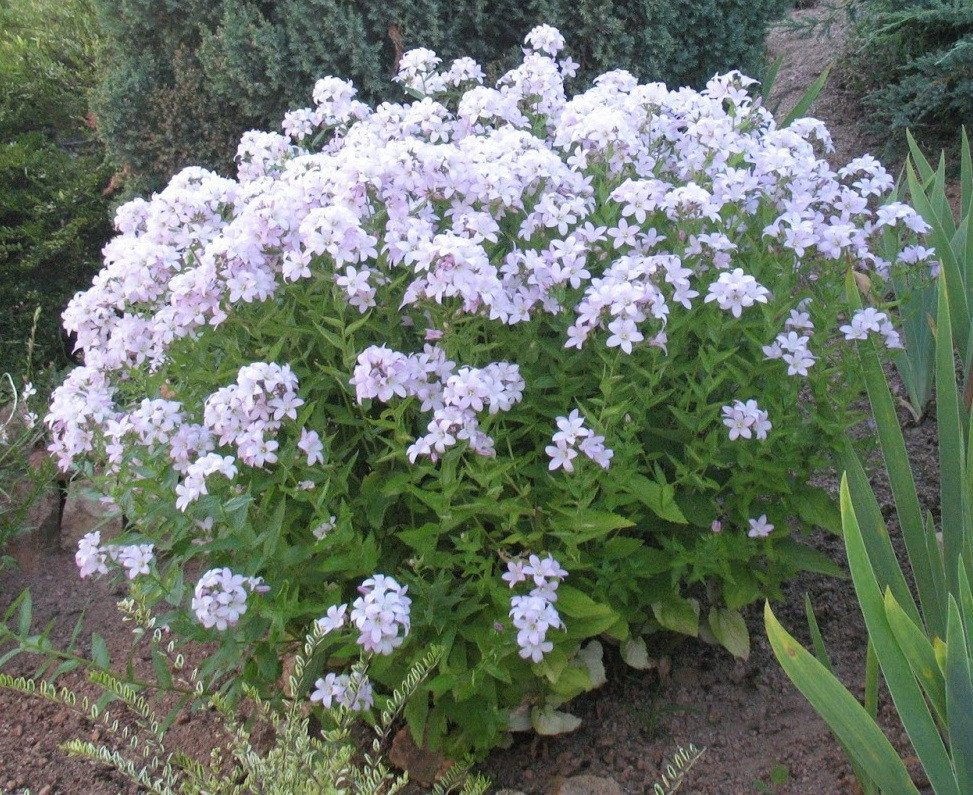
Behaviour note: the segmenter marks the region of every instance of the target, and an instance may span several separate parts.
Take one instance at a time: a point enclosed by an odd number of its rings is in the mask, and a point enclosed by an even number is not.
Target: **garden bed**
[[[520,733],[511,748],[495,751],[482,767],[496,785],[533,793],[546,793],[560,777],[589,773],[615,779],[627,793],[648,792],[676,748],[690,743],[708,750],[687,779],[686,791],[719,793],[756,791],[803,792],[844,792],[855,787],[850,768],[826,727],[776,664],[764,635],[757,608],[747,614],[753,649],[747,662],[736,662],[721,648],[687,640],[666,654],[663,670],[636,671],[623,665],[612,652],[606,655],[609,684],[571,705],[584,724],[574,733],[551,739]],[[54,706],[0,690],[0,790],[92,793],[129,791],[121,780],[91,763],[63,758],[58,744],[74,737],[103,739],[95,726]],[[73,559],[74,542],[90,527],[67,526],[61,548],[39,557],[28,568],[0,576],[0,606],[8,604],[24,587],[32,589],[37,622],[56,621],[55,638],[65,638],[84,609],[88,628],[106,638],[113,659],[124,658],[131,635],[113,606],[125,589],[114,592],[106,582],[81,583]],[[809,593],[837,672],[853,691],[859,692],[866,636],[850,581],[805,574],[788,585],[777,615],[799,638],[804,639],[803,594]],[[811,40],[779,30],[769,40],[771,55],[785,55],[776,93],[787,108],[834,56],[838,39]],[[812,112],[822,117],[835,137],[836,161],[844,162],[867,149],[853,117],[853,104],[839,91],[828,88]],[[933,505],[938,488],[934,464],[935,424],[929,420],[905,430],[922,495],[929,495]],[[178,724],[172,744],[204,754],[219,737],[212,717],[200,712]],[[839,539],[821,534],[813,538],[813,545],[840,563],[844,553]],[[891,513],[891,499],[882,481],[875,483],[884,512]],[[897,726],[889,734],[901,752],[909,747]],[[136,667],[150,668],[149,660],[135,659]]]

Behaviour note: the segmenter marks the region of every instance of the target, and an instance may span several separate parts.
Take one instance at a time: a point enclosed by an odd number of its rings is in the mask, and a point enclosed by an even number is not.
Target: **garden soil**
[[[612,648],[605,651],[609,684],[569,705],[584,722],[575,733],[550,739],[519,733],[510,748],[496,750],[481,767],[498,788],[511,788],[532,795],[556,791],[560,778],[587,774],[614,779],[626,793],[649,793],[676,748],[693,744],[706,752],[685,778],[682,793],[844,793],[857,791],[849,766],[826,727],[784,675],[771,654],[757,604],[748,615],[753,648],[747,662],[736,662],[720,649],[693,640],[670,649],[649,648],[662,665],[641,673],[625,666]],[[0,793],[105,793],[138,792],[136,788],[98,764],[67,756],[58,746],[72,738],[109,742],[106,730],[58,705],[0,690]],[[131,646],[131,632],[114,607],[124,588],[79,579],[73,560],[73,543],[88,528],[67,526],[59,548],[37,554],[23,568],[0,574],[0,610],[25,588],[32,589],[36,625],[53,621],[53,637],[64,642],[83,610],[88,630],[104,636],[114,660],[125,659]],[[775,610],[782,623],[805,644],[808,640],[803,610],[804,593],[809,594],[838,674],[854,693],[861,695],[864,664],[865,632],[850,581],[806,574],[787,586]],[[771,57],[784,56],[773,99],[787,110],[841,50],[842,32],[839,24],[828,38],[809,38],[794,30],[778,29],[767,40]],[[835,161],[844,162],[868,149],[857,126],[855,105],[833,78],[811,112],[826,122],[836,141]],[[904,410],[901,415],[925,505],[936,511],[938,487],[934,422],[914,423]],[[170,734],[170,745],[203,758],[221,739],[220,723],[211,712],[201,711],[180,717]],[[880,713],[892,742],[908,756],[908,744],[884,693]],[[894,536],[898,536],[888,486],[881,472],[873,481]],[[820,534],[811,543],[844,566],[841,540]],[[135,653],[134,670],[151,677],[148,655]],[[65,678],[88,693],[94,692],[77,673]],[[25,659],[7,669],[22,674],[33,672]],[[793,12],[798,21],[816,13],[814,8]],[[924,783],[915,761],[907,759],[921,788]]]

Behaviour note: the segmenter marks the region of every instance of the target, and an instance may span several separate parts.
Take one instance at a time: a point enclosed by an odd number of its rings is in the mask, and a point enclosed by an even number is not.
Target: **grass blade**
[[[825,645],[817,622],[809,595],[805,593],[804,603],[806,616],[815,656],[818,660],[830,673],[834,674],[833,665]]]
[[[872,566],[882,590],[889,588],[896,600],[913,621],[921,625],[923,620],[900,566],[878,503],[875,497],[863,466],[849,441],[838,456],[839,468],[844,471],[848,483],[853,505]]]
[[[961,209],[960,213],[961,217],[967,217],[973,210],[973,157],[971,157],[971,149],[970,142],[965,125],[961,130]]]
[[[793,108],[784,116],[779,125],[782,128],[789,126],[796,120],[803,117],[808,111],[823,89],[826,84],[833,65],[829,64],[821,74],[804,93]]]
[[[915,208],[931,227],[928,237],[930,243],[936,250],[945,279],[945,285],[949,294],[954,336],[964,357],[968,349],[970,328],[970,312],[963,274],[952,246],[952,233],[948,232],[944,221],[935,211],[911,164],[907,163],[906,168],[911,200]]]
[[[893,633],[916,678],[925,692],[936,714],[937,718],[943,726],[946,722],[946,699],[945,682],[936,660],[932,644],[920,627],[913,622],[896,602],[890,591],[886,590],[884,600],[886,616]]]

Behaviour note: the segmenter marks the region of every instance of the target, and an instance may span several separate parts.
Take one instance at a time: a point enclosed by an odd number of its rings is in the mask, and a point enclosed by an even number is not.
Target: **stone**
[[[554,781],[547,791],[547,795],[623,795],[623,791],[620,785],[612,778],[590,775],[580,775],[566,778],[560,777]]]
[[[61,531],[62,545],[69,550],[74,550],[80,537],[94,530],[100,530],[103,542],[121,533],[122,527],[121,518],[116,508],[104,504],[90,490],[90,483],[81,480],[72,482],[69,486],[61,522]]]
[[[448,770],[452,762],[439,753],[416,745],[408,728],[403,726],[395,735],[387,757],[388,761],[398,769],[408,773],[410,781],[415,783],[424,788],[429,788]]]

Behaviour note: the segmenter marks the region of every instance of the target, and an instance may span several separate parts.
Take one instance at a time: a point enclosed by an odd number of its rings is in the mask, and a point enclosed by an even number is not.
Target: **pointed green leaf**
[[[849,484],[849,491],[869,557],[881,588],[890,588],[897,601],[915,622],[921,623],[920,613],[901,569],[879,506],[860,460],[849,441],[838,454],[839,463]]]
[[[951,597],[949,601],[946,649],[946,695],[950,748],[958,780],[969,785],[973,780],[973,685],[966,639],[956,601]]]
[[[804,603],[805,605],[805,612],[815,656],[818,660],[830,673],[834,674],[833,665],[825,645],[820,631],[809,595],[805,593]]]
[[[944,632],[944,607],[940,602],[927,552],[924,525],[916,489],[894,403],[874,344],[870,339],[861,341],[857,347],[864,377],[893,494],[896,511],[919,595],[924,620],[931,630],[940,633]],[[849,272],[846,284],[849,303],[852,309],[861,309],[861,301],[853,274]],[[885,568],[883,559],[883,573],[888,574]],[[906,601],[898,599],[903,606]]]
[[[764,610],[765,627],[775,655],[788,676],[821,716],[857,765],[886,793],[897,795],[910,795],[918,792],[903,762],[875,722],[839,680],[797,642],[780,624],[767,603]]]
[[[714,608],[709,612],[708,621],[709,627],[715,639],[735,657],[746,660],[750,653],[750,642],[749,633],[745,622],[739,611],[722,608]]]
[[[941,526],[943,535],[943,555],[950,593],[957,593],[958,564],[964,541],[964,516],[966,512],[964,438],[965,427],[955,375],[955,362],[950,320],[950,299],[942,283],[939,290],[936,355],[936,401],[940,459]]]
[[[804,93],[793,108],[784,116],[779,125],[781,128],[785,128],[806,114],[825,86],[830,74],[833,65],[829,64],[821,74]]]
[[[884,603],[887,618],[891,629],[910,667],[926,694],[940,721],[945,724],[946,716],[946,703],[945,682],[936,660],[932,644],[920,627],[913,622],[895,600],[890,590],[885,590]]]
[[[110,669],[110,658],[108,648],[104,639],[97,633],[92,633],[91,640],[91,649],[92,659],[99,668],[107,670]]]
[[[904,727],[929,779],[938,795],[960,795],[961,791],[954,776],[953,769],[933,716],[889,625],[885,611],[883,597],[870,564],[849,494],[847,481],[843,477],[840,498],[849,566],[870,639],[873,644],[886,683]]]

